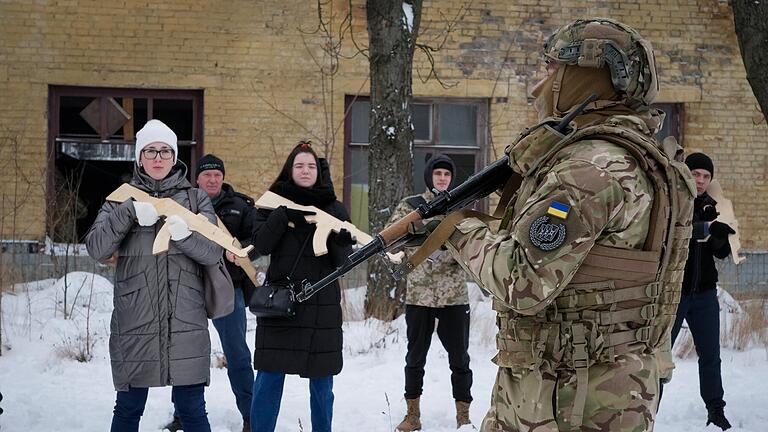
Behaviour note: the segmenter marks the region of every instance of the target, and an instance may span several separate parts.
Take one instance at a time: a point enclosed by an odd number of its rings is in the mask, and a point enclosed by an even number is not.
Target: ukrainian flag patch
[[[553,201],[550,205],[547,211],[548,214],[565,220],[567,217],[571,206],[555,201]]]

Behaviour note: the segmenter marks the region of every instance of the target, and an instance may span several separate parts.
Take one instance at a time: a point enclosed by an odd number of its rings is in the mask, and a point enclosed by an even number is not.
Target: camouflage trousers
[[[492,396],[491,406],[481,426],[481,432],[555,432],[572,431],[639,432],[652,431],[658,402],[659,380],[658,362],[655,355],[631,353],[617,356],[615,363],[603,363],[590,366],[587,395],[583,416],[583,424],[579,429],[570,422],[577,385],[575,370],[552,370],[544,363],[540,369],[521,369],[499,368]]]

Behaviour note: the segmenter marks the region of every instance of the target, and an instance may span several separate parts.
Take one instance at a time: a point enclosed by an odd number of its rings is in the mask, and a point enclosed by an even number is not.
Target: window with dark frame
[[[434,154],[441,153],[449,155],[457,166],[455,185],[463,181],[487,164],[487,121],[488,104],[486,99],[431,98],[415,98],[413,102],[414,147],[413,176],[415,193],[422,193],[426,187],[423,174],[426,161]],[[350,215],[354,224],[361,229],[368,231],[368,140],[370,104],[368,98],[348,96],[346,102],[348,113],[345,123],[345,162],[344,203],[350,210]],[[478,204],[478,208],[485,209],[488,204],[484,201]]]
[[[684,135],[683,131],[684,109],[684,103],[655,103],[652,107],[660,109],[666,113],[664,122],[656,137],[659,141],[663,141],[667,136],[671,136],[675,137],[680,145],[684,147]]]
[[[178,136],[179,159],[188,165],[188,178],[192,178],[197,161],[202,156],[203,116],[203,90],[165,90],[55,86],[49,86],[49,122],[47,195],[48,199],[47,220],[48,233],[58,242],[80,242],[90,226],[106,196],[121,184],[131,179],[134,162],[135,134],[149,119],[159,119],[168,125]]]

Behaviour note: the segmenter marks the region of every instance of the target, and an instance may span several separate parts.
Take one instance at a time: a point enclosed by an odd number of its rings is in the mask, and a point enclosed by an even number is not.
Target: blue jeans
[[[672,342],[673,346],[681,328],[683,319],[687,322],[693,339],[698,358],[700,394],[707,408],[721,408],[725,406],[721,374],[721,367],[719,333],[719,306],[716,290],[708,290],[703,292],[682,295],[678,308],[676,319],[672,331]]]
[[[249,420],[252,397],[252,385],[254,378],[253,365],[251,359],[251,353],[246,341],[246,319],[244,297],[241,289],[235,289],[235,306],[233,312],[227,316],[212,320],[221,340],[223,352],[227,362],[227,372],[232,390],[235,396],[237,406],[244,420]]]
[[[285,374],[262,371],[258,371],[253,386],[253,403],[251,409],[251,432],[274,432],[276,425],[284,386]],[[333,386],[333,376],[318,378],[310,378],[310,400],[312,432],[331,432],[334,395],[332,390]]]
[[[182,423],[185,432],[210,432],[210,426],[205,409],[204,384],[183,386],[175,386],[171,389],[176,411]],[[139,422],[144,410],[148,393],[148,388],[131,388],[127,391],[117,391],[116,402],[111,427],[111,432],[137,432],[139,428]]]

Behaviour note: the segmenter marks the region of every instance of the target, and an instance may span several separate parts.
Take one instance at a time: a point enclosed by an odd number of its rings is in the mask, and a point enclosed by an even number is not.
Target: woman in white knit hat
[[[110,329],[110,352],[113,380],[117,394],[111,428],[112,432],[137,431],[150,387],[173,386],[172,395],[185,432],[211,431],[205,410],[204,389],[210,379],[210,343],[203,291],[202,266],[216,263],[223,253],[220,247],[200,234],[191,232],[183,219],[174,215],[162,221],[152,204],[129,200],[123,203],[105,202],[86,237],[86,244],[89,254],[102,263],[118,253],[115,275],[114,307]],[[131,185],[156,197],[172,199],[185,207],[204,215],[214,224],[217,217],[206,193],[192,187],[186,178],[187,166],[178,159],[176,134],[159,120],[150,120],[136,135],[136,163]],[[159,230],[164,224],[168,224],[171,240],[168,252],[152,255],[152,245]]]

